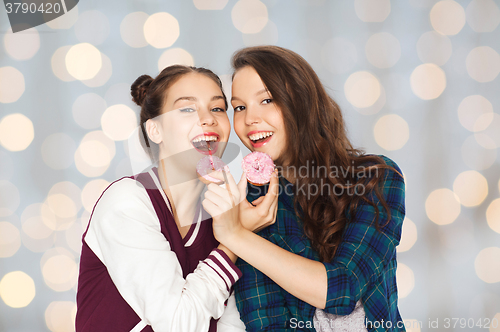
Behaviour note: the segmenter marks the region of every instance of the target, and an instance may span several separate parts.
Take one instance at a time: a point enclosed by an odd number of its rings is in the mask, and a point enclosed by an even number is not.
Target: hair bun
[[[139,77],[138,77],[132,85],[131,88],[131,93],[133,101],[138,105],[141,106],[143,105],[148,89],[153,80],[152,76],[147,75],[143,75]]]

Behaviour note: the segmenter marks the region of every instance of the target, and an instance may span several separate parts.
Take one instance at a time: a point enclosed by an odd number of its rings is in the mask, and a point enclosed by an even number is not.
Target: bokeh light
[[[500,234],[500,198],[492,201],[488,207],[486,213],[486,217],[488,225],[492,230]]]
[[[372,105],[377,101],[380,96],[381,92],[381,86],[378,79],[372,74],[366,71],[359,71],[350,75],[346,81],[344,85],[344,90],[347,100],[354,106],[359,108],[363,108],[368,107]]]
[[[144,35],[144,25],[149,16],[149,15],[143,12],[134,12],[125,16],[120,25],[120,34],[123,41],[129,46],[135,48],[140,48],[149,45]]]
[[[480,173],[476,171],[472,170],[460,173],[455,180],[453,184],[453,190],[455,194],[459,197],[460,203],[464,206],[469,207],[473,207],[479,205],[484,201],[488,194],[488,184],[486,178]]]
[[[487,283],[496,283],[500,282],[500,248],[496,247],[490,247],[482,250],[479,253],[476,257],[474,265],[477,276],[483,281]]]
[[[193,0],[193,2],[195,6],[198,10],[222,10],[227,5],[228,1],[229,0]]]
[[[403,222],[402,231],[402,233],[400,243],[396,248],[398,253],[400,252],[404,252],[410,250],[416,242],[418,237],[417,232],[417,228],[414,222],[407,217],[406,216]]]
[[[72,109],[73,118],[77,124],[81,127],[85,129],[95,129],[100,127],[101,119],[102,115],[105,111],[107,107],[106,101],[101,97],[95,93],[87,93],[78,97],[73,104]]]
[[[441,34],[434,31],[428,31],[421,35],[417,43],[417,53],[420,60],[424,63],[433,63],[440,66],[444,65],[452,55],[452,44],[450,40],[447,36]]]
[[[73,156],[76,150],[76,144],[72,138],[68,135],[64,133],[56,133],[47,137],[42,144],[41,151],[42,157],[46,165],[53,169],[58,170],[66,169],[73,164]]]
[[[94,46],[88,43],[81,43],[71,47],[66,53],[65,60],[66,68],[69,74],[79,80],[88,80],[94,78],[100,70],[102,66],[102,59],[100,51]]]
[[[78,170],[84,175],[88,177],[97,177],[102,175],[108,168],[116,153],[115,142],[112,140],[101,131],[94,131],[85,135],[75,153],[75,163]]]
[[[0,221],[0,258],[4,258],[13,256],[17,252],[21,245],[21,239],[19,230],[12,223],[4,221]]]
[[[486,149],[477,142],[475,135],[471,135],[463,142],[461,150],[462,154],[462,158],[465,164],[470,168],[476,170],[483,170],[487,169],[493,165],[497,157],[497,149]]]
[[[438,98],[442,94],[446,87],[446,76],[444,71],[438,66],[432,63],[428,63],[417,66],[412,73],[410,78],[411,88],[415,95],[424,100],[429,100]]]
[[[35,296],[35,284],[33,280],[30,276],[25,273],[21,271],[14,271],[6,274],[0,281],[0,296],[7,306],[14,308],[20,308],[25,307],[30,304]]]
[[[355,45],[347,39],[339,37],[332,38],[334,39],[329,39],[324,45],[321,51],[322,62],[329,71],[334,74],[339,74],[347,72],[353,68],[357,61],[357,53]]]
[[[110,183],[103,179],[96,179],[88,182],[84,187],[81,194],[81,200],[85,209],[89,212],[92,212],[93,208],[103,191],[108,187]]]
[[[181,48],[173,48],[167,50],[163,52],[159,59],[158,64],[158,68],[160,71],[167,67],[172,65],[179,64],[190,66],[194,66],[194,60],[191,54],[185,50]]]
[[[50,20],[50,18],[47,18],[44,20],[49,27],[53,29],[70,29],[77,22],[79,17],[78,7],[76,4],[72,9],[63,15],[56,18],[57,19]],[[45,12],[43,15],[47,15]],[[55,13],[55,8],[54,11]]]
[[[377,144],[386,150],[390,151],[395,150],[401,149],[405,145],[409,138],[409,127],[407,122],[402,118],[398,115],[394,114],[390,114],[382,117],[377,121],[374,127],[374,136]]]
[[[493,114],[493,107],[490,101],[483,96],[479,95],[471,95],[463,99],[458,108],[458,114],[459,120],[463,127],[467,129],[472,132],[481,130],[486,128],[481,128],[480,126],[475,128],[476,124],[481,116],[485,114]]]
[[[398,263],[396,274],[398,294],[398,298],[401,299],[406,297],[410,294],[413,289],[415,285],[415,278],[412,269],[405,264],[401,263]]]
[[[94,77],[88,80],[82,80],[82,83],[89,87],[97,87],[102,86],[106,83],[107,83],[110,78],[112,75],[112,64],[110,59],[106,55],[101,53],[102,63],[101,69],[98,72]]]
[[[43,252],[54,245],[55,237],[54,230],[47,225],[52,225],[56,223],[57,218],[55,215],[46,204],[34,203],[25,208],[21,216],[21,220],[23,233],[21,235],[21,239],[25,247],[34,252]]]
[[[266,45],[274,45],[278,43],[279,34],[278,29],[275,23],[268,19],[267,23],[262,30],[257,33],[247,34],[242,34],[243,43],[247,46]]]
[[[374,66],[378,68],[388,68],[394,66],[398,61],[401,55],[401,47],[398,39],[391,34],[387,32],[380,32],[382,33],[377,33],[371,36],[366,43],[365,47],[365,51],[368,61]]]
[[[170,47],[178,38],[180,33],[179,26],[178,22],[176,18],[170,14],[165,12],[160,12],[149,16],[144,24],[143,30],[146,41],[152,46],[159,49],[164,48]]]
[[[463,8],[459,3],[449,0],[441,1],[435,4],[432,9],[430,13],[430,18],[432,26],[436,31],[444,35],[455,35],[459,33],[465,24],[465,12]]]
[[[486,32],[491,32],[496,29],[500,22],[500,10],[497,5],[493,0],[472,0],[469,4],[466,9],[466,16],[468,25],[472,28],[472,30],[479,33]]]
[[[16,186],[12,183],[6,180],[0,180],[0,217],[4,217],[12,215],[17,209],[20,203],[20,196],[19,191]]]
[[[65,231],[65,237],[67,246],[72,250],[79,255],[80,255],[82,246],[82,236],[84,232],[84,230],[82,227],[82,223],[80,222],[75,222],[66,230]]]
[[[26,149],[30,145],[34,138],[34,128],[30,119],[24,115],[19,113],[13,113],[15,114],[10,114],[4,117],[0,120],[0,144],[9,151],[21,151]]]
[[[110,138],[115,141],[119,141],[126,140],[134,130],[138,127],[137,118],[135,112],[127,106],[122,104],[117,104],[119,105],[114,105],[106,109],[101,119],[101,124],[103,132]]]
[[[48,328],[52,332],[73,332],[75,329],[75,324],[76,312],[77,308],[75,303],[70,301],[52,301],[49,305],[45,311],[45,322]]]
[[[361,21],[366,22],[383,22],[387,18],[391,11],[391,7],[390,0],[355,0],[354,5],[356,14]]]
[[[27,60],[32,58],[38,51],[40,47],[40,37],[37,28],[32,28],[25,30],[19,32],[13,33],[11,28],[6,32],[4,38],[4,45],[6,53],[11,57],[16,60]]]
[[[8,66],[6,67],[0,67],[0,103],[12,103],[17,101],[23,94],[25,90],[25,82],[23,74],[20,71],[13,67]]]
[[[49,259],[48,257],[41,267],[44,280],[47,285],[54,291],[61,292],[70,290],[77,282],[78,270],[78,266],[73,257],[66,254],[53,254]]]
[[[69,181],[63,181],[57,183],[52,186],[48,193],[47,197],[47,203],[52,212],[58,217],[63,219],[68,218],[75,219],[77,214],[82,207],[81,199],[81,190],[78,186],[73,183]],[[62,229],[60,226],[52,229]]]
[[[78,40],[82,43],[89,43],[94,45],[98,45],[103,43],[109,35],[110,31],[110,24],[105,14],[99,11],[95,10],[89,10],[81,13],[76,23],[74,28],[75,34]]]
[[[474,128],[476,132],[474,136],[477,142],[482,146],[487,149],[495,149],[500,147],[500,116],[496,113],[491,113],[489,114],[483,114],[476,122]]]
[[[466,63],[467,71],[470,77],[479,82],[490,82],[494,80],[500,72],[500,55],[492,48],[488,46],[480,46],[471,50],[466,59]]]
[[[438,225],[446,225],[451,223],[456,220],[459,215],[461,211],[461,207],[460,203],[459,198],[454,192],[446,188],[440,188],[442,189],[437,189],[430,193],[425,203],[425,207],[426,213],[429,219]]]
[[[234,25],[240,32],[248,34],[252,34],[260,32],[266,25],[268,21],[268,13],[267,8],[265,4],[258,0],[239,0],[232,9],[231,14],[232,21]]]
[[[66,67],[65,62],[66,55],[71,48],[71,46],[64,46],[57,49],[54,53],[51,59],[51,67],[53,72],[56,77],[65,82],[75,81],[75,79],[68,71]]]

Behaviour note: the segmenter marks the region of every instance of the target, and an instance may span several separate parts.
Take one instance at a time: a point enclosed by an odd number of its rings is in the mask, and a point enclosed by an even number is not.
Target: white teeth
[[[250,139],[254,141],[257,140],[273,135],[273,132],[261,132],[249,136]]]
[[[200,136],[192,140],[193,144],[194,143],[202,141],[217,141],[217,136]]]

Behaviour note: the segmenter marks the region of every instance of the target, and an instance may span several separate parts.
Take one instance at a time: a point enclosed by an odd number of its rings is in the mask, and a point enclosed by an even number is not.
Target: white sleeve
[[[228,299],[227,306],[217,324],[217,332],[242,332],[246,331],[245,326],[241,319],[238,311],[236,305],[235,297],[234,292]]]
[[[229,296],[229,289],[242,274],[222,251],[214,249],[207,259],[199,263],[195,271],[184,280],[181,267],[167,240],[161,232],[159,220],[147,193],[143,186],[133,179],[125,178],[114,183],[106,190],[96,205],[85,238],[85,242],[107,268],[109,274],[121,295],[142,320],[142,324],[149,325],[157,332],[170,331],[178,332],[191,331],[195,332],[208,331],[210,319],[221,317],[225,308],[224,303]]]

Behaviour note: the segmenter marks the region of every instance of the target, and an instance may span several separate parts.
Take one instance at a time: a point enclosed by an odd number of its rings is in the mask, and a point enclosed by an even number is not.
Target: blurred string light
[[[6,34],[5,32],[3,43],[4,41],[5,52],[13,59],[21,61],[31,59],[38,51],[40,47],[40,39],[38,31],[36,28],[33,28],[18,32],[14,34],[11,28],[9,28]]]
[[[5,217],[10,216],[15,213],[20,204],[20,196],[18,188],[12,183],[6,180],[0,180],[0,217]]]
[[[425,205],[426,214],[431,221],[438,225],[446,225],[451,223],[455,221],[458,216],[460,215],[461,209],[459,198],[454,192],[449,189],[444,188],[434,190],[430,193],[426,200]]]
[[[446,87],[446,74],[440,67],[433,63],[426,63],[419,66],[415,68],[410,77],[410,81],[412,90],[416,96],[424,100],[430,100],[438,98],[442,94]]]
[[[397,284],[398,294],[398,298],[401,299],[406,297],[410,294],[413,289],[415,285],[415,278],[412,269],[403,263],[398,263],[398,267],[396,273]]]
[[[479,82],[490,82],[494,80],[500,72],[500,55],[492,48],[488,46],[480,46],[471,50],[466,59],[466,63],[467,71],[470,77]]]
[[[472,169],[477,170],[483,170],[487,169],[492,166],[495,162],[497,157],[497,149],[486,149],[477,142],[475,135],[471,135],[463,142],[461,150],[462,154],[462,159],[467,166]]]
[[[430,18],[432,26],[436,31],[444,35],[455,35],[459,33],[465,24],[465,12],[463,8],[459,3],[449,0],[441,1],[435,4],[432,8],[430,14]]]
[[[193,2],[195,6],[198,10],[222,10],[227,5],[228,1],[229,0],[193,0]]]
[[[74,156],[77,169],[84,175],[88,177],[100,177],[108,169],[112,159],[115,157],[116,150],[114,141],[107,136],[101,131],[93,131],[86,134],[79,144]]]
[[[370,37],[366,43],[365,47],[365,51],[368,61],[374,66],[378,68],[389,68],[395,65],[398,61],[401,55],[401,47],[399,42],[397,38],[391,34],[387,32],[382,32],[374,34]]]
[[[485,129],[490,123],[484,123],[485,118],[482,118],[483,115],[493,115],[493,107],[490,101],[483,96],[479,95],[472,95],[464,98],[461,102],[458,107],[458,114],[459,120],[462,126],[468,130],[473,132]],[[481,122],[477,121],[481,118],[482,120]]]
[[[267,8],[265,4],[258,0],[239,0],[232,9],[231,14],[232,21],[234,26],[241,32],[245,34],[254,34],[260,32],[266,25],[268,21],[268,13]]]
[[[500,234],[500,198],[493,200],[489,205],[486,212],[486,217],[488,225],[492,230]],[[499,188],[500,186],[500,181],[499,183]]]
[[[483,114],[477,121],[474,128],[475,130],[474,136],[476,140],[480,145],[486,149],[495,149],[500,147],[500,116],[496,113],[492,113],[490,114]]]
[[[9,222],[5,221],[0,221],[0,258],[12,257],[19,249],[21,245],[21,240],[20,233],[16,226]]]
[[[177,64],[185,65],[190,66],[194,66],[195,64],[193,56],[185,50],[181,48],[171,48],[162,53],[158,61],[158,70],[160,71],[169,66]]]
[[[354,5],[356,14],[361,21],[366,22],[383,22],[387,18],[391,11],[391,7],[390,0],[355,0]]]
[[[68,291],[76,284],[78,275],[78,266],[75,260],[75,256],[71,252],[64,248],[60,247],[56,247],[48,250],[44,253],[41,259],[40,265],[44,281],[47,286],[53,290],[59,292]]]
[[[119,104],[108,107],[101,118],[101,124],[104,134],[110,138],[115,141],[121,141],[126,140],[138,125],[137,121],[137,117],[134,111],[127,106],[122,104]]]
[[[25,80],[23,74],[19,70],[15,68],[10,66],[0,67],[0,103],[12,103],[17,101],[23,94],[25,90]]]
[[[417,43],[417,53],[420,60],[424,63],[433,63],[439,66],[444,65],[452,55],[452,44],[450,40],[447,36],[441,34],[434,31],[428,31],[421,35]]]
[[[459,199],[461,204],[466,207],[474,207],[480,205],[486,198],[488,194],[488,184],[486,178],[480,173],[476,171],[473,170],[460,173],[456,178],[453,184],[453,192],[457,195]]]
[[[94,46],[88,43],[83,43],[72,46],[67,52],[65,58],[65,62],[68,73],[78,80],[89,80],[95,77],[101,68],[102,66],[102,59],[100,51]]]
[[[466,16],[468,25],[471,27],[473,31],[480,33],[487,32],[492,32],[496,29],[500,22],[500,10],[497,5],[493,0],[472,0],[468,5],[466,9]]]
[[[88,182],[84,187],[81,193],[81,200],[84,207],[86,211],[91,212],[93,208],[103,191],[108,187],[110,183],[106,180],[102,179],[95,179]]]
[[[148,42],[145,37],[144,32],[144,25],[149,16],[149,15],[143,12],[134,12],[125,16],[121,22],[120,27],[120,34],[123,41],[129,46],[135,48],[139,48],[147,46]]]
[[[407,217],[406,216],[403,222],[401,238],[400,243],[396,248],[398,253],[403,252],[405,252],[411,249],[416,242],[418,237],[417,232],[417,228],[414,222]]]
[[[55,241],[55,234],[53,228],[49,227],[54,224],[56,217],[47,204],[35,203],[26,207],[21,216],[22,231],[21,238],[23,245],[32,252],[43,252],[52,247]]]
[[[386,150],[391,151],[400,149],[405,145],[409,138],[409,127],[406,121],[398,115],[394,114],[389,114],[382,117],[377,121],[374,127],[374,134],[375,140],[377,144]]]
[[[179,26],[178,22],[176,18],[170,14],[166,12],[160,12],[149,16],[144,24],[143,30],[146,41],[152,46],[159,49],[164,48],[170,47],[178,38],[180,33]]]
[[[477,276],[483,281],[487,283],[500,283],[500,248],[496,247],[490,247],[484,249],[480,251],[476,257],[474,265]]]
[[[0,144],[9,151],[21,151],[26,149],[30,145],[34,138],[34,129],[32,121],[24,115],[19,113],[13,113],[15,114],[10,114],[4,117],[0,120]]]
[[[45,322],[48,329],[52,332],[70,332],[74,331],[75,327],[76,309],[77,311],[76,303],[69,301],[54,301],[50,303],[45,311]]]
[[[21,271],[15,271],[5,274],[0,281],[0,296],[7,306],[14,308],[23,308],[30,304],[36,293],[34,280],[29,275]]]
[[[83,84],[89,87],[99,87],[104,85],[110,78],[113,73],[111,60],[105,54],[101,53],[102,65],[98,72],[97,73],[94,77],[87,80],[82,80]]]
[[[51,67],[54,74],[57,78],[65,82],[75,81],[75,78],[68,71],[65,64],[65,58],[68,51],[70,50],[71,46],[64,46],[58,48],[53,54],[51,60]]]
[[[349,76],[344,85],[344,90],[347,100],[354,106],[360,108],[365,108],[371,106],[379,99],[381,92],[381,86],[379,81],[372,73],[365,71],[358,71]]]

